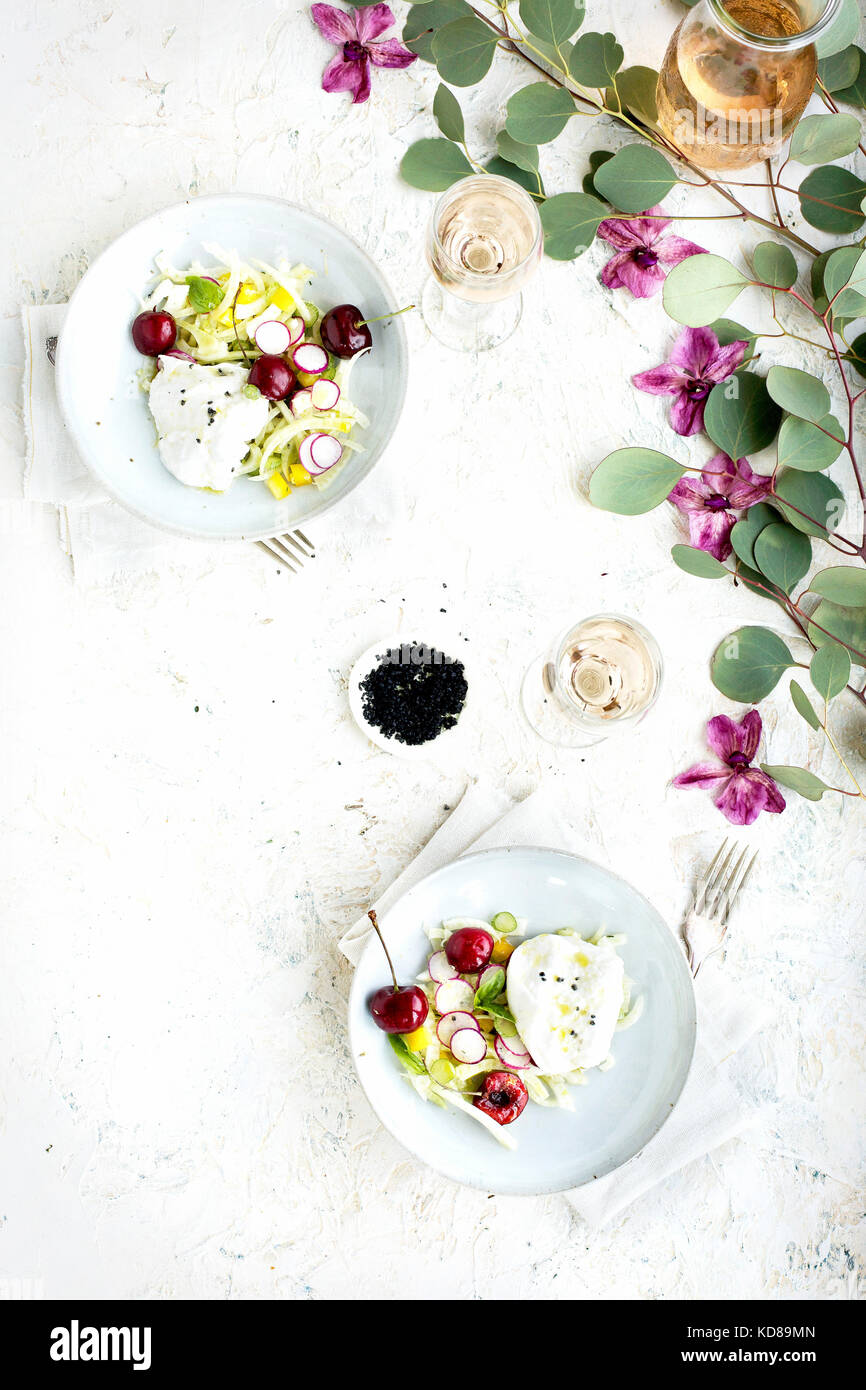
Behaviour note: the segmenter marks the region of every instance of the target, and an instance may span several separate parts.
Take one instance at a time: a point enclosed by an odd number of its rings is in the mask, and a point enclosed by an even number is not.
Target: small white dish
[[[379,665],[380,657],[398,648],[410,647],[417,641],[425,641],[428,634],[420,623],[417,632],[402,633],[381,639],[368,648],[355,663],[350,674],[348,691],[350,710],[358,726],[368,739],[381,749],[406,760],[419,761],[432,758],[439,763],[444,759],[450,761],[461,756],[464,745],[466,712],[472,693],[471,671],[460,647],[464,645],[436,633],[429,646],[462,663],[464,667],[468,690],[465,703],[455,724],[424,744],[413,745],[386,736],[366,719],[363,708],[362,681]]]
[[[136,376],[144,361],[134,347],[130,330],[142,297],[154,281],[154,256],[163,251],[179,266],[207,256],[202,242],[214,242],[243,256],[272,262],[281,254],[315,269],[310,298],[325,310],[338,303],[355,303],[372,319],[396,309],[388,285],[368,255],[348,235],[315,214],[279,199],[259,195],[227,194],[199,198],[160,211],[124,232],[90,267],[70,300],[57,351],[57,391],[67,428],[84,462],[115,499],[145,521],[179,534],[213,540],[267,538],[304,526],[349,494],[371,470],[392,437],[402,410],[408,374],[405,330],[401,318],[387,319],[373,327],[373,349],[352,373],[352,398],[370,419],[370,428],[357,434],[365,452],[354,454],[328,488],[303,487],[278,501],[263,484],[242,477],[223,495],[182,485],[164,466],[158,452],[154,423]]]
[[[528,918],[528,936],[572,925],[587,937],[603,926],[628,936],[619,950],[637,996],[644,998],[643,1014],[632,1027],[614,1035],[612,1051],[616,1063],[609,1071],[589,1071],[587,1085],[572,1088],[574,1112],[530,1104],[509,1130],[519,1147],[508,1151],[470,1117],[425,1103],[406,1082],[401,1066],[369,1012],[367,1002],[372,993],[388,981],[388,968],[379,942],[372,935],[357,965],[349,1001],[349,1043],[360,1082],[380,1121],[407,1150],[452,1181],[494,1192],[525,1195],[549,1193],[579,1187],[616,1170],[643,1149],[671,1115],[686,1081],[694,1052],[696,1020],[693,980],[677,938],[649,902],[623,879],[581,857],[547,849],[514,847],[469,854],[432,873],[405,893],[380,922],[400,980],[410,982],[424,968],[430,949],[424,929],[455,915],[489,920],[499,910]]]

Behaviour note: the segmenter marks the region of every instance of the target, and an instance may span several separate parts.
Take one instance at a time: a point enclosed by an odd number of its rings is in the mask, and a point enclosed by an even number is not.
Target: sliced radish
[[[187,352],[175,349],[172,349],[160,355],[161,356],[167,356],[195,363],[196,361],[195,357],[188,353]]]
[[[516,1054],[507,1047],[501,1037],[497,1035],[494,1041],[494,1049],[501,1062],[506,1066],[515,1069],[524,1069],[533,1066],[531,1057],[529,1053]]]
[[[299,317],[292,317],[287,325],[290,336],[290,345],[293,347],[302,342],[306,328],[304,320]]]
[[[440,983],[435,992],[435,1006],[438,1013],[444,1015],[454,1011],[462,1011],[471,1012],[474,1001],[474,992],[462,979],[456,979]]]
[[[431,979],[438,983],[459,978],[458,973],[450,963],[443,949],[432,954],[428,962],[428,972]]]
[[[324,348],[312,343],[301,343],[295,350],[293,354],[293,363],[296,369],[309,374],[318,375],[327,369],[329,362],[329,357]]]
[[[295,392],[290,401],[290,408],[292,412],[296,417],[313,411],[312,399],[310,390],[305,388]]]
[[[311,389],[312,404],[315,408],[321,410],[331,410],[335,408],[340,398],[341,392],[336,382],[326,378],[319,378],[313,385]]]
[[[486,1055],[487,1049],[486,1042],[478,1030],[467,1028],[462,1028],[455,1031],[452,1036],[449,1045],[452,1054],[459,1062],[473,1064],[480,1063]]]
[[[268,320],[259,324],[254,335],[256,345],[264,354],[278,356],[288,351],[292,342],[289,328],[281,320]]]
[[[436,1030],[438,1039],[443,1046],[449,1046],[453,1034],[459,1030],[464,1031],[471,1030],[480,1031],[477,1023],[472,1014],[462,1011],[453,1011],[446,1014],[439,1020]]]
[[[316,475],[326,472],[340,461],[343,452],[342,445],[334,436],[323,433],[306,435],[300,444],[298,454],[299,460],[311,474]]]

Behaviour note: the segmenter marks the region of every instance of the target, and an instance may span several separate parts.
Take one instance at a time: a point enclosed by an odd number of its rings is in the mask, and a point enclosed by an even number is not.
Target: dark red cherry
[[[271,400],[283,400],[294,390],[296,383],[296,376],[281,357],[265,354],[257,359],[250,370],[248,378],[250,384],[258,388],[262,395]]]
[[[424,992],[417,986],[402,987],[396,990],[391,986],[386,986],[375,992],[369,1002],[370,1011],[378,1027],[387,1033],[395,1034],[412,1032],[424,1022],[429,1012],[429,1004]]]
[[[132,325],[132,337],[137,350],[144,355],[155,357],[173,348],[177,337],[177,325],[172,315],[163,311],[147,311],[138,315]]]
[[[320,329],[322,343],[328,352],[341,358],[351,358],[361,351],[372,346],[372,336],[368,325],[362,321],[365,317],[359,308],[350,304],[343,304],[334,307],[325,314],[321,322]]]
[[[448,938],[444,948],[448,961],[459,973],[471,973],[481,970],[489,962],[494,946],[494,937],[482,928],[466,927],[456,931]]]
[[[505,1071],[492,1071],[483,1078],[480,1089],[480,1094],[475,1098],[474,1105],[501,1125],[509,1124],[518,1118],[527,1104],[528,1096],[526,1087],[522,1080],[513,1073]]]

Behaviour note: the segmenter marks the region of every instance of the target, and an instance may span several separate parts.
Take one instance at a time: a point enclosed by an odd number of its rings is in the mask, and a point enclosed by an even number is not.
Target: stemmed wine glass
[[[421,305],[424,319],[432,334],[448,347],[460,351],[477,351],[497,347],[513,333],[522,316],[522,289],[538,266],[543,250],[543,233],[536,205],[522,188],[509,179],[490,174],[472,175],[451,186],[436,203],[428,230],[426,253],[433,274],[424,287]]]
[[[522,690],[522,706],[529,723],[545,741],[563,747],[588,747],[638,722],[654,704],[661,688],[662,656],[653,636],[637,620],[617,614],[595,614],[573,624],[552,649],[535,660],[525,675]]]

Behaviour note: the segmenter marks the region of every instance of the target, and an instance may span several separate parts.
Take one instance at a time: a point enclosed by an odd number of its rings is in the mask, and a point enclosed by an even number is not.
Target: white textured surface
[[[703,720],[726,705],[710,687],[705,661],[718,637],[764,605],[673,571],[667,552],[678,528],[668,511],[635,521],[592,513],[580,489],[594,462],[622,441],[672,448],[664,404],[633,394],[626,375],[660,360],[671,333],[659,304],[611,300],[596,283],[598,249],[576,265],[544,264],[517,338],[479,362],[450,355],[409,322],[414,367],[402,433],[415,461],[397,468],[395,448],[344,510],[316,531],[321,555],[301,578],[286,579],[253,549],[197,553],[188,567],[96,589],[74,584],[48,509],[3,509],[0,705],[3,716],[3,1091],[1,1259],[4,1277],[41,1279],[46,1295],[351,1298],[372,1297],[851,1297],[862,1289],[862,1144],[854,1121],[862,1098],[866,854],[856,806],[800,803],[749,833],[763,853],[722,968],[775,1003],[776,1017],[744,1071],[743,1083],[765,1107],[759,1128],[680,1174],[591,1240],[561,1199],[494,1199],[446,1184],[408,1159],[376,1124],[349,1068],[343,1028],[349,974],[334,937],[426,840],[473,773],[486,772],[516,796],[545,776],[566,785],[590,837],[671,919],[685,904],[687,875],[713,852],[726,826],[705,795],[667,790],[669,776],[703,751]],[[26,0],[5,17],[3,188],[12,188],[2,225],[3,401],[18,394],[17,304],[66,297],[93,255],[135,219],[187,195],[233,188],[286,195],[336,219],[379,260],[401,299],[418,295],[429,197],[400,186],[395,167],[410,139],[431,134],[432,69],[374,74],[374,100],[359,109],[317,87],[329,51],[298,4],[69,3],[48,7]],[[568,618],[604,606],[632,610],[656,632],[668,662],[665,692],[645,732],[586,753],[555,754],[522,727],[515,702],[523,666]],[[358,653],[406,619],[421,639],[435,620],[471,637],[476,720],[465,769],[398,763],[367,744],[349,719],[343,682]],[[549,190],[575,186],[588,150],[615,140],[578,119],[543,161]],[[475,148],[489,147],[498,107],[525,77],[506,60],[469,103]],[[654,0],[627,58],[657,62],[680,6]],[[777,730],[769,708],[772,761],[797,761],[809,750],[786,710]],[[0,431],[5,490],[20,464],[20,423],[8,403]],[[630,4],[594,2],[590,23],[631,35]],[[683,224],[698,241],[723,249],[731,224]]]

